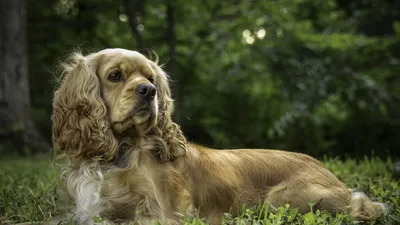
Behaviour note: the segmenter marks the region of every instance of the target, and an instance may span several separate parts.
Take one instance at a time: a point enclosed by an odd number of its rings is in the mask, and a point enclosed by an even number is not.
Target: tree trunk
[[[178,81],[178,84],[176,86],[172,87],[173,97],[176,101],[175,102],[175,111],[173,120],[179,124],[182,122],[181,117],[181,111],[180,88],[181,86],[179,74],[177,72],[176,51],[176,43],[175,26],[174,9],[173,4],[170,0],[166,0],[166,10],[168,27],[167,31],[166,36],[168,40],[169,58],[170,58],[167,65],[167,71],[175,81]]]
[[[40,134],[34,124],[31,112],[30,94],[28,80],[28,62],[26,28],[26,0],[0,0],[0,143],[8,149],[13,148],[21,152],[28,152],[49,151],[50,147]]]
[[[137,18],[137,14],[140,14],[143,18],[144,14],[145,0],[124,0],[124,4],[126,13],[128,17],[128,21],[132,32],[137,44],[137,50],[141,52],[145,51],[143,50],[148,46],[145,46],[144,41],[138,29],[139,22]]]

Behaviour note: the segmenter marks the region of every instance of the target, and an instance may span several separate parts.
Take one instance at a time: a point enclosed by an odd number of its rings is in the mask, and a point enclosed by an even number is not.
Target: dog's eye
[[[121,71],[114,71],[110,73],[109,72],[107,79],[112,82],[118,82],[123,80],[123,75]]]
[[[148,81],[154,84],[154,79],[152,78],[148,78]]]

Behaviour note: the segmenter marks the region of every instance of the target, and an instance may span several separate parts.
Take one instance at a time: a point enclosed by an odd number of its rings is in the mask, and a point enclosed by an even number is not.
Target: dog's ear
[[[118,148],[118,143],[113,134],[109,120],[107,116],[107,109],[100,95],[100,83],[95,71],[89,65],[89,60],[79,53],[74,53],[62,66],[63,71],[60,84],[54,95],[53,103],[52,126],[52,137],[54,150],[57,152],[66,153],[71,159],[78,160],[87,160],[87,159],[108,161],[114,159]]]
[[[166,144],[164,147],[158,149],[158,154],[160,161],[170,161],[183,156],[187,154],[186,140],[180,128],[177,124],[172,121],[172,116],[174,109],[174,103],[171,94],[168,75],[155,63],[151,61],[151,64],[157,75],[155,84],[157,89],[157,96],[159,111],[158,119],[157,124],[153,129],[156,136],[161,138]]]

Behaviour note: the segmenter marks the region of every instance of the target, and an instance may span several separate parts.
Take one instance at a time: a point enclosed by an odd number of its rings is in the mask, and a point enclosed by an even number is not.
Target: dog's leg
[[[103,175],[100,169],[96,164],[89,164],[87,165],[83,165],[78,169],[67,172],[69,174],[67,178],[67,186],[70,196],[75,199],[76,206],[75,211],[73,214],[72,221],[80,225],[87,224],[94,224],[93,218],[99,215],[103,211],[104,207],[101,198],[101,185],[103,181]]]
[[[184,221],[182,220],[169,219],[167,218],[161,219],[145,217],[139,217],[133,222],[127,224],[142,225],[159,225],[157,224],[166,225],[180,225],[184,224]]]
[[[386,205],[382,203],[372,201],[362,192],[356,192],[352,193],[351,198],[350,205],[347,207],[351,216],[356,219],[359,220],[370,220],[380,215],[387,213],[387,209],[388,210]]]
[[[296,177],[288,180],[272,188],[265,199],[271,204],[276,207],[282,206],[288,203],[293,207],[297,207],[300,213],[306,213],[312,208],[313,210],[317,209],[324,210],[331,212],[343,212],[350,203],[350,197],[351,193],[341,184],[335,185],[331,184],[326,186],[315,180],[303,180],[300,175]],[[314,201],[314,205],[309,204]]]

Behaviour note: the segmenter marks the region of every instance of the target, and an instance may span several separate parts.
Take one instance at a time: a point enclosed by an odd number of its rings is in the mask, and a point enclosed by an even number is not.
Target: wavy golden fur
[[[149,224],[153,221],[159,221],[163,224],[182,224],[184,214],[190,216],[197,212],[214,224],[219,224],[222,213],[229,212],[235,214],[237,209],[243,204],[250,206],[260,204],[266,201],[274,208],[289,203],[303,213],[309,210],[308,202],[312,200],[317,201],[316,208],[334,213],[348,211],[355,219],[366,220],[373,219],[385,212],[385,205],[370,201],[366,195],[360,192],[353,193],[318,161],[308,155],[274,150],[215,150],[187,143],[178,125],[172,121],[173,103],[168,83],[168,77],[158,65],[137,52],[120,49],[107,49],[85,56],[75,52],[63,65],[62,79],[53,99],[53,145],[57,153],[68,157],[69,162],[63,174],[71,206],[71,219],[78,224],[93,224],[93,217],[100,216],[110,222],[135,221],[139,224]]]

